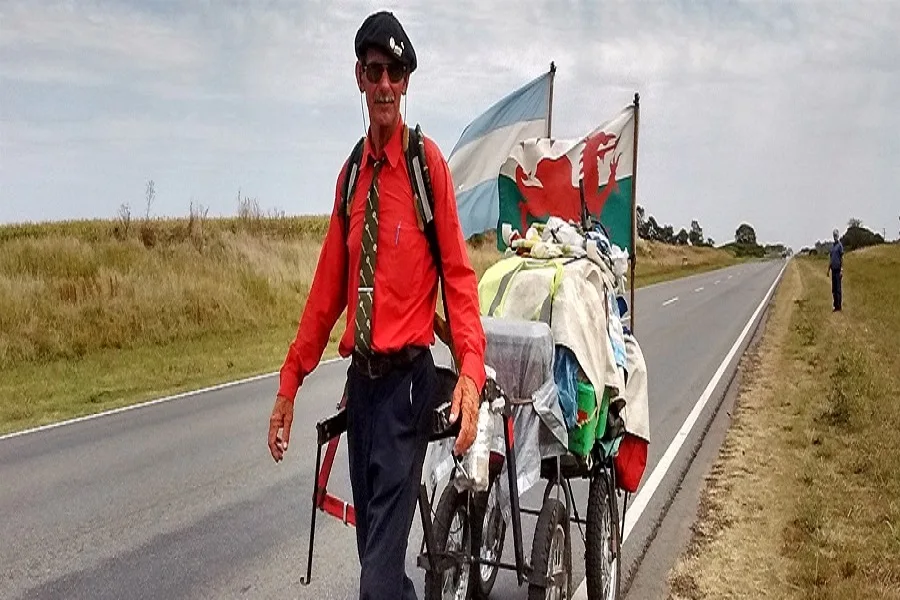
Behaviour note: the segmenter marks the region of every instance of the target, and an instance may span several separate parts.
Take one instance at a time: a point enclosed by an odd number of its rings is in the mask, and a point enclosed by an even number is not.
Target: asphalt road
[[[120,599],[125,598],[290,598],[347,599],[356,597],[358,568],[353,530],[320,514],[312,586],[299,586],[304,573],[314,459],[314,422],[333,413],[348,364],[338,361],[323,364],[308,380],[298,398],[291,446],[285,462],[275,466],[266,447],[267,422],[277,384],[274,376],[56,428],[0,440],[0,598]],[[649,368],[652,438],[647,474],[655,467],[784,265],[781,261],[748,264],[638,290],[635,329]],[[644,551],[716,404],[711,400],[635,524],[623,548],[623,573],[628,573]],[[506,599],[527,597],[512,574],[502,573],[491,598]],[[345,453],[339,452],[329,489],[350,499]],[[407,567],[421,593],[423,572],[413,566],[421,538],[418,527],[413,528]],[[574,549],[576,583],[584,578],[583,549],[576,530]],[[586,507],[585,486],[575,486],[580,508]],[[525,547],[528,556],[533,520],[526,520]],[[523,502],[538,508],[534,489]],[[731,368],[713,394],[722,395]],[[508,545],[504,558],[512,560],[512,548]]]

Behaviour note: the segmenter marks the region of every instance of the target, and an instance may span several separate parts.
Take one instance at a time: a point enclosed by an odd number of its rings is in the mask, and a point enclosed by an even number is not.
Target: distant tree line
[[[660,225],[652,215],[648,215],[644,207],[639,204],[636,209],[636,223],[638,236],[643,239],[674,245],[686,246],[715,247],[715,241],[711,238],[704,236],[702,227],[697,220],[692,220],[689,231],[682,227],[676,234],[672,225]],[[746,223],[742,223],[736,228],[734,241],[720,247],[732,252],[738,257],[786,257],[793,254],[793,250],[780,243],[760,245],[757,240],[756,233],[752,225]]]
[[[636,209],[637,231],[639,238],[674,245],[687,246],[685,245],[713,247],[715,243],[712,238],[704,238],[702,227],[697,220],[692,220],[689,231],[682,227],[676,234],[673,226],[669,224],[662,225],[651,215],[647,215],[645,208],[639,204]]]

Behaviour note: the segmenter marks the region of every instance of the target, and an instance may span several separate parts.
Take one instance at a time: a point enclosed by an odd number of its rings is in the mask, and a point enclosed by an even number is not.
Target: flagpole
[[[550,69],[550,75],[549,98],[548,109],[547,132],[547,138],[551,137],[552,111],[554,84],[556,69],[555,63],[551,60]]]
[[[635,270],[637,255],[637,246],[636,211],[637,166],[638,152],[639,110],[639,94],[636,92],[634,96],[634,128],[632,178],[632,195],[631,218],[632,232],[633,252],[631,258],[630,296],[631,324],[631,331],[635,332]]]

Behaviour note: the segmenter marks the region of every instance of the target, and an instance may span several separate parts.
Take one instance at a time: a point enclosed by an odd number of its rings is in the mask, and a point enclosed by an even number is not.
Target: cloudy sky
[[[852,216],[896,239],[900,220],[900,1],[708,2],[481,1],[395,3],[227,0],[182,2],[0,0],[0,223],[114,216],[123,202],[142,213],[145,183],[155,180],[154,215],[186,215],[192,202],[209,207],[211,216],[235,214],[238,192],[257,198],[262,207],[292,214],[328,212],[338,168],[365,127],[353,75],[352,37],[365,16],[376,8],[392,8],[403,22],[419,56],[405,113],[449,153],[464,127],[491,103],[557,63],[552,130],[557,137],[579,136],[617,113],[641,92],[638,199],[660,221],[686,227],[695,218],[718,243],[730,240],[742,220],[753,224],[761,241],[802,246],[827,237]]]

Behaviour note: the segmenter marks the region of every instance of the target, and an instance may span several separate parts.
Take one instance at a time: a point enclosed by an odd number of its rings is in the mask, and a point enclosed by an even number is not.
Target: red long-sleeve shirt
[[[434,343],[433,318],[436,306],[438,277],[425,234],[418,228],[415,203],[402,147],[402,121],[381,153],[387,160],[379,174],[378,234],[372,336],[372,344],[376,352],[396,351],[407,345],[429,346]],[[314,278],[295,338],[281,367],[279,394],[293,400],[304,378],[318,365],[331,331],[344,309],[348,306],[346,328],[339,345],[339,355],[346,357],[353,352],[362,232],[365,216],[366,199],[373,175],[375,156],[367,138],[349,217],[349,232],[345,238],[342,222],[340,190],[346,168],[345,163],[337,182],[334,207]],[[486,343],[479,312],[476,275],[469,261],[459,222],[452,179],[447,163],[437,146],[426,137],[425,151],[434,193],[434,216],[443,269],[453,345],[459,359],[461,374],[470,376],[480,391],[485,381],[484,356]]]

